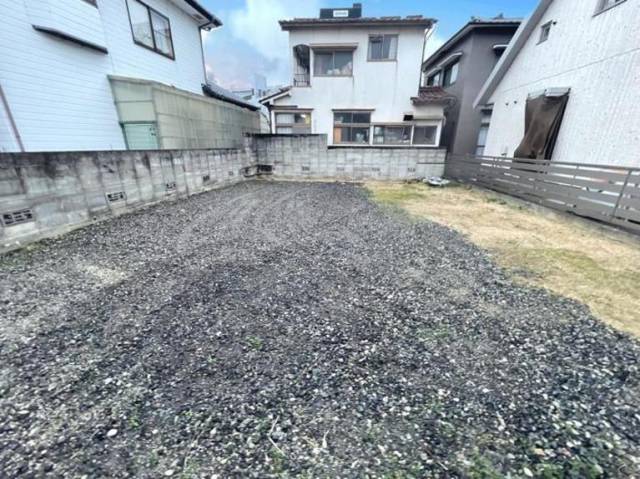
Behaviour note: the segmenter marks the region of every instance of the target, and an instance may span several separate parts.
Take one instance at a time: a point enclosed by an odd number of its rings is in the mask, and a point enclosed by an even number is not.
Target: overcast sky
[[[320,7],[349,7],[354,1],[312,0],[201,0],[202,4],[221,19],[224,26],[206,35],[205,48],[208,72],[220,85],[233,89],[252,88],[254,75],[258,73],[267,77],[269,85],[289,84],[290,80],[288,43],[287,34],[280,30],[278,20],[296,17],[316,17]],[[413,15],[418,14],[438,19],[435,35],[431,39],[427,49],[432,52],[467,22],[471,16],[492,17],[501,13],[509,17],[526,17],[537,4],[537,0],[362,0],[365,16]]]

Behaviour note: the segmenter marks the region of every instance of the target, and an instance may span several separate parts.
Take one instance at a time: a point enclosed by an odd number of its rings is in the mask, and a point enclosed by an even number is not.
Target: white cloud
[[[245,0],[243,6],[228,13],[222,31],[209,33],[204,39],[210,59],[209,68],[221,84],[228,87],[237,87],[242,84],[249,86],[255,73],[264,74],[268,79],[270,84],[284,84],[290,82],[290,56],[287,32],[282,32],[278,20],[299,17],[317,17],[321,0]]]
[[[272,0],[267,2],[263,0],[246,0],[244,8],[231,12],[229,24],[233,35],[238,38],[242,38],[266,58],[272,60],[280,59],[284,56],[288,57],[288,36],[286,32],[281,31],[278,21],[286,18],[316,16],[319,8],[319,0]]]
[[[444,44],[446,40],[438,35],[438,34],[434,32],[428,40],[425,47],[425,54],[424,58],[427,59],[439,49]]]

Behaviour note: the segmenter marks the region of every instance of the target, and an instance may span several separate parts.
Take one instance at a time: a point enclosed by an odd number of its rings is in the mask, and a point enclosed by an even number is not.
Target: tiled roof
[[[292,88],[292,86],[288,85],[290,86],[281,87],[276,91],[270,93],[263,97],[259,99],[259,102],[264,105],[265,104],[275,97],[277,97],[282,94],[289,92]]]
[[[206,96],[228,102],[244,108],[247,108],[251,110],[256,111],[260,109],[260,105],[255,104],[249,101],[244,100],[230,91],[214,83],[202,84],[203,92]]]
[[[326,19],[314,18],[295,18],[291,20],[282,20],[279,22],[283,30],[288,30],[292,28],[317,27],[346,26],[363,27],[375,25],[414,26],[429,28],[438,20],[418,15],[403,17],[398,16],[380,17],[342,18],[330,18]]]
[[[432,104],[443,104],[452,105],[458,100],[455,96],[448,93],[442,87],[436,86],[431,86],[429,87],[423,87],[419,89],[418,96],[411,98],[413,105],[418,106]]]

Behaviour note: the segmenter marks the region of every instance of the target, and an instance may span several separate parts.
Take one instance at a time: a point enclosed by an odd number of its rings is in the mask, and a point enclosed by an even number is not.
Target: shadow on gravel
[[[0,476],[135,477],[456,477],[629,477],[638,474],[640,434],[639,343],[600,324],[578,303],[511,283],[483,252],[449,229],[425,222],[416,222],[372,204],[362,188],[338,184],[253,182],[159,206],[71,233],[60,239],[0,259]]]

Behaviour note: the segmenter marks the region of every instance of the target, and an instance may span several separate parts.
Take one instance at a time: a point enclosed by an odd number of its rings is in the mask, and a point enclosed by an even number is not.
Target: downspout
[[[204,45],[204,42],[202,38],[202,31],[207,27],[211,25],[215,28],[220,27],[211,21],[208,22],[199,26],[201,53],[203,69],[204,77],[204,83],[207,84],[208,82],[206,65]],[[211,32],[211,29],[207,30]]]
[[[6,112],[14,137],[19,146],[20,152],[25,152],[24,144],[23,144],[21,136],[18,129],[11,110],[7,99],[4,92],[1,83],[0,86],[0,99]]]
[[[425,59],[426,45],[428,41],[431,37],[435,31],[435,25],[432,25],[425,33],[421,58],[420,65],[420,72],[418,90],[419,91],[422,86],[423,73],[423,66]]]

